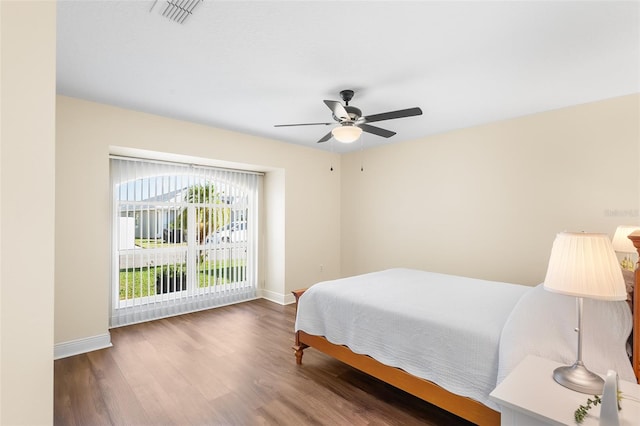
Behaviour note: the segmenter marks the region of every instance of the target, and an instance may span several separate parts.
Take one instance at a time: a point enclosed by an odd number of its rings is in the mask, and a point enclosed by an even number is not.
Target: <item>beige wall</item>
[[[55,186],[55,66],[56,14],[55,2],[1,1],[0,6],[0,216],[0,425],[44,425],[53,423],[54,220]]]
[[[110,233],[109,152],[137,152],[167,158],[156,153],[171,153],[213,163],[220,159],[225,165],[235,165],[267,172],[264,181],[265,193],[263,203],[265,214],[261,245],[264,249],[262,280],[260,284],[266,297],[282,302],[290,299],[290,290],[311,285],[321,277],[332,278],[339,276],[340,257],[340,173],[328,171],[330,160],[339,161],[334,154],[185,122],[60,96],[57,100],[56,175],[56,281],[55,342],[62,343],[107,333],[109,309]],[[325,267],[323,273],[319,273],[320,263]]]
[[[552,242],[556,233],[566,230],[600,232],[612,235],[619,224],[640,224],[638,209],[640,202],[639,161],[639,95],[632,95],[456,131],[411,142],[387,146],[342,156],[342,274],[347,275],[398,266],[413,267],[435,271],[533,285],[543,281]],[[362,154],[365,172],[359,171]]]

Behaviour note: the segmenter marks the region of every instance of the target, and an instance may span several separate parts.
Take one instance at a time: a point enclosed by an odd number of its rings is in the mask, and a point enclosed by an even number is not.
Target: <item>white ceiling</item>
[[[365,147],[414,139],[455,129],[603,99],[640,92],[640,2],[476,1],[229,1],[203,0],[183,25],[161,16],[167,0],[143,1],[58,0],[57,59],[57,93],[321,149],[346,152],[362,148],[359,142],[347,146],[333,141],[315,144],[331,127],[319,126],[273,128],[277,124],[331,121],[331,112],[321,100],[339,100],[340,89],[355,89],[354,104],[366,115],[419,106],[424,115],[374,123],[398,134],[389,139],[364,133],[362,140]]]

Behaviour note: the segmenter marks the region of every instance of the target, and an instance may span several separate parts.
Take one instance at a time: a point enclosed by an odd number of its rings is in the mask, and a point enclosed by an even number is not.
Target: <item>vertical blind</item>
[[[200,166],[117,157],[111,157],[110,162],[112,197],[112,297],[111,326],[115,327],[248,300],[256,297],[257,275],[258,174]]]

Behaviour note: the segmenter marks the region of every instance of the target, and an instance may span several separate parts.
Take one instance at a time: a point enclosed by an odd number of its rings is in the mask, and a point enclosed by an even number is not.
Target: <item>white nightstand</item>
[[[574,412],[581,404],[585,405],[589,395],[576,392],[557,384],[552,377],[553,370],[562,364],[534,356],[528,356],[518,365],[490,395],[492,399],[501,406],[501,425],[518,425],[523,426],[546,425],[576,425],[574,418]],[[640,402],[624,400],[621,402],[620,421],[621,426],[640,426]],[[636,399],[640,399],[640,385],[619,380],[619,388],[623,393]],[[588,415],[583,422],[583,426],[597,426],[599,422],[600,406],[590,408]]]

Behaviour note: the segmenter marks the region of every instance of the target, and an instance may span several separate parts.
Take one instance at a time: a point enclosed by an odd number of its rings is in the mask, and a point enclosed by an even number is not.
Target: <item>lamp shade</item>
[[[621,226],[618,226],[614,235],[612,244],[615,251],[622,253],[635,253],[636,251],[632,241],[627,236],[636,231],[640,230],[640,226],[619,225]]]
[[[335,128],[331,132],[334,138],[340,142],[345,143],[351,143],[355,141],[359,138],[362,133],[362,129],[359,127],[351,125],[342,125]]]
[[[626,300],[627,296],[625,285],[621,270],[610,240],[606,234],[565,232],[557,235],[553,244],[543,288],[549,291],[578,297],[585,297],[606,300]]]

